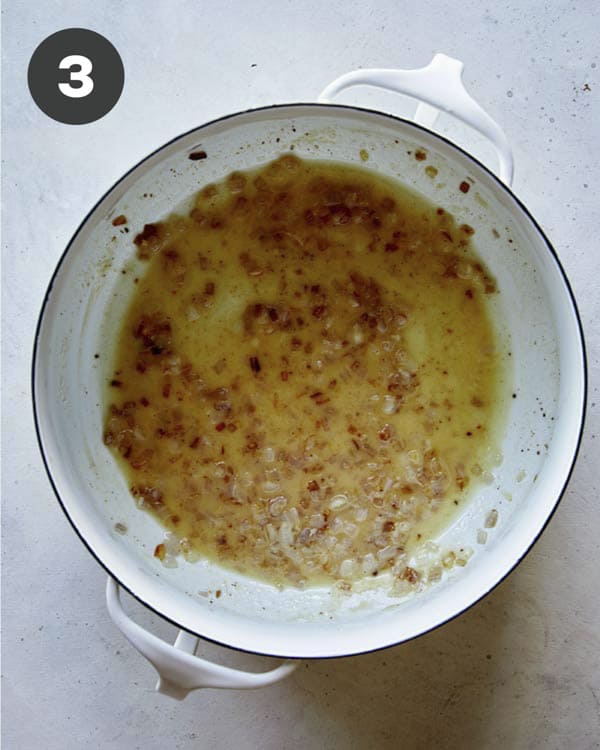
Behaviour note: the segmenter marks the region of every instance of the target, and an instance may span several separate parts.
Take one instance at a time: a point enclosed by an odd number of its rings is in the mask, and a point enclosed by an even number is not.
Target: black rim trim
[[[36,403],[35,378],[40,331],[54,282],[71,248],[82,229],[105,198],[135,170],[165,148],[195,132],[199,132],[208,127],[240,116],[269,110],[292,109],[309,107],[338,109],[371,114],[408,125],[449,145],[483,170],[519,207],[531,222],[544,241],[557,266],[571,302],[577,323],[582,354],[583,384],[582,413],[576,447],[565,480],[552,509],[542,527],[523,553],[501,578],[475,600],[459,611],[442,621],[408,638],[361,651],[354,651],[344,654],[316,656],[295,656],[276,654],[241,648],[192,631],[187,631],[211,643],[236,651],[274,658],[307,660],[318,659],[334,659],[368,654],[409,642],[434,631],[463,614],[485,598],[503,582],[527,556],[552,519],[564,495],[571,478],[581,446],[587,409],[588,389],[588,375],[587,356],[581,318],[570,283],[555,250],[538,223],[526,206],[499,177],[475,157],[445,137],[433,132],[410,120],[373,109],[346,105],[315,103],[314,102],[270,105],[244,110],[217,118],[176,136],[153,151],[125,172],[98,200],[80,223],[60,257],[47,288],[40,311],[36,327],[32,356],[31,385],[32,404],[36,435],[44,466],[53,491],[68,521],[86,548],[104,570],[111,577],[138,602],[175,627],[186,630],[180,624],[135,593],[112,572],[91,547],[70,516],[56,486],[44,451]]]

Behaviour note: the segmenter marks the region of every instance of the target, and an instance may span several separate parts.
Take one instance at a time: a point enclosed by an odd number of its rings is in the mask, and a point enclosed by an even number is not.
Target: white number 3
[[[73,98],[81,98],[90,94],[94,87],[94,82],[90,76],[93,67],[90,59],[81,55],[70,55],[63,58],[59,64],[59,69],[66,69],[70,70],[70,81],[67,83],[58,83],[58,87],[63,95]],[[72,66],[78,66],[80,70],[72,70]],[[72,85],[76,81],[79,85]]]

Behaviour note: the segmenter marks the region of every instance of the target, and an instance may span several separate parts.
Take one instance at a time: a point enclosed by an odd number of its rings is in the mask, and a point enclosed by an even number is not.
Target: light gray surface
[[[342,2],[268,3],[18,2],[7,0],[3,12],[3,521],[3,746],[8,750],[92,748],[437,748],[600,748],[599,437],[600,333],[598,240],[600,184],[598,38],[600,19],[597,3],[552,1],[489,5],[474,2]],[[590,394],[586,433],[573,478],[553,521],[527,559],[497,590],[459,619],[415,642],[367,656],[303,664],[289,681],[255,692],[200,691],[181,704],[153,693],[154,673],[108,620],[104,604],[104,574],[79,541],[59,509],[46,478],[35,442],[29,394],[29,369],[35,322],[49,278],[68,239],[94,202],[131,165],[172,136],[225,113],[259,105],[313,99],[332,78],[357,67],[415,67],[426,64],[437,50],[464,59],[466,84],[505,129],[515,149],[517,169],[515,188],[551,238],[572,282],[586,329],[590,376]],[[51,32],[70,26],[85,26],[105,34],[121,52],[127,75],[120,103],[102,121],[86,126],[63,126],[49,119],[34,106],[26,87],[26,66],[36,45]],[[231,664],[259,669],[272,662],[207,646],[204,651]],[[165,635],[174,630],[137,605],[130,605],[139,620]],[[352,100],[374,102],[357,90]]]

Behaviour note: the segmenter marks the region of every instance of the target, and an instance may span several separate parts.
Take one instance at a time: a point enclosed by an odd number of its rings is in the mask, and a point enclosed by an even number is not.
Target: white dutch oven
[[[75,530],[110,576],[106,595],[111,616],[129,640],[155,665],[161,676],[158,689],[180,698],[196,687],[255,687],[276,681],[294,669],[291,661],[266,674],[244,673],[211,664],[194,656],[198,636],[238,649],[294,659],[356,654],[397,644],[424,633],[454,617],[485,595],[520,561],[546,525],[565,488],[578,450],[585,405],[585,363],[582,333],[572,293],[554,251],[531,215],[511,192],[512,156],[502,131],[469,96],[461,84],[462,63],[438,54],[428,67],[413,71],[361,70],[338,79],[323,94],[322,103],[275,106],[236,114],[205,125],[171,141],[128,172],[98,203],[79,228],[62,257],[46,295],[36,337],[33,374],[34,407],[40,444],[52,485]],[[114,230],[110,219],[125,213],[133,232],[184,203],[203,185],[229,173],[263,164],[292,148],[298,156],[356,163],[361,149],[369,151],[369,169],[398,178],[476,229],[476,247],[500,285],[494,304],[512,355],[514,399],[510,400],[502,444],[503,461],[495,473],[494,483],[481,489],[471,503],[437,541],[441,548],[468,547],[475,551],[466,567],[456,568],[429,589],[401,600],[390,597],[383,586],[343,595],[336,589],[279,590],[205,562],[165,569],[152,553],[163,532],[155,520],[135,507],[123,477],[102,441],[103,392],[110,367],[110,342],[131,288],[120,271],[134,254],[130,235]],[[483,133],[496,147],[500,163],[500,180],[466,152],[418,124],[374,111],[325,103],[343,88],[365,83],[420,98],[417,120],[430,126],[440,108]],[[182,630],[173,647],[132,623],[119,605],[119,585]],[[500,513],[485,545],[477,544],[476,535],[491,508]],[[187,156],[201,146],[209,158],[191,162]],[[427,163],[414,160],[417,147],[427,152]],[[425,174],[425,164],[438,168],[435,180]],[[114,531],[117,521],[128,527],[126,536]],[[465,194],[458,187],[465,180],[471,189]],[[206,593],[220,590],[219,599]]]

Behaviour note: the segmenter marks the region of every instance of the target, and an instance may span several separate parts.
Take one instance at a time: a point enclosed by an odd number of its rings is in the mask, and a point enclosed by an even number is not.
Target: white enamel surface
[[[523,555],[544,526],[565,483],[577,444],[584,391],[581,343],[575,314],[558,265],[541,235],[510,193],[473,161],[433,135],[404,122],[357,110],[306,105],[251,112],[211,124],[175,141],[132,171],[103,199],[79,231],[53,283],[39,335],[34,387],[41,437],[48,466],[67,513],[98,559],[136,596],[187,630],[236,648],[291,657],[331,656],[367,651],[412,638],[462,611],[496,584]],[[455,570],[437,586],[404,602],[389,597],[382,586],[345,596],[324,589],[280,591],[205,563],[166,569],[151,555],[163,532],[154,520],[134,507],[123,478],[101,440],[101,403],[110,337],[129,291],[120,270],[132,256],[132,234],[119,233],[111,225],[111,218],[124,212],[133,232],[185,201],[204,184],[231,172],[264,163],[292,146],[299,156],[359,163],[359,149],[369,151],[367,167],[398,178],[476,228],[475,245],[499,281],[498,312],[513,362],[515,400],[510,399],[502,450],[504,460],[492,485],[481,489],[468,509],[440,539],[441,546],[467,545],[476,551],[466,567]],[[476,535],[491,507],[500,511],[497,528],[489,530],[486,546],[476,545]],[[209,155],[203,162],[189,161],[186,155],[200,145]],[[416,162],[412,153],[419,147],[428,151],[427,163]],[[126,523],[129,533],[121,537],[113,529],[116,522]],[[465,178],[474,181],[466,196],[457,188]],[[435,181],[424,174],[425,164],[439,169]],[[218,599],[199,594],[220,588],[224,594]]]

